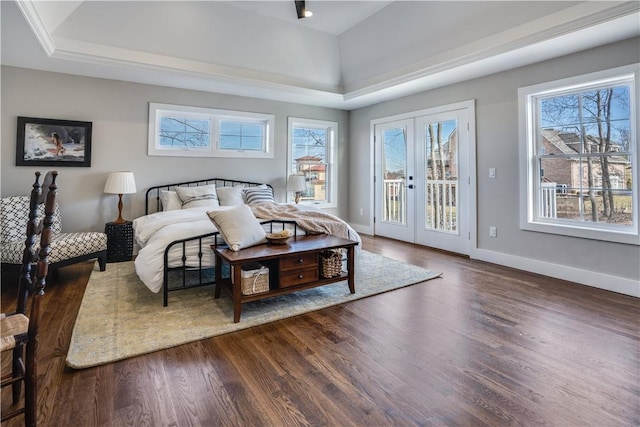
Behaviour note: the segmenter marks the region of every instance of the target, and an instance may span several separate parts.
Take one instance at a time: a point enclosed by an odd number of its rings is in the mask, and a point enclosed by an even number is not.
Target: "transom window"
[[[323,207],[337,207],[337,171],[334,163],[338,126],[337,122],[295,118],[290,117],[288,123],[289,155],[288,173],[305,175],[306,189],[302,192],[301,203],[313,204]]]
[[[274,115],[174,105],[150,103],[148,155],[168,156],[273,158],[274,154],[273,148],[274,132]]]
[[[201,119],[193,117],[185,117],[180,115],[162,116],[160,122],[160,130],[159,134],[160,142],[160,146],[169,147],[187,146],[196,149],[205,148],[210,138],[211,121],[205,118]]]
[[[520,129],[523,136],[523,161],[521,226],[525,229],[590,238],[640,244],[638,237],[638,193],[633,184],[638,182],[637,115],[636,95],[638,67],[634,66],[519,89],[522,120]]]
[[[262,151],[264,145],[266,128],[263,122],[256,122],[236,120],[220,120],[219,148],[223,150],[239,150]]]

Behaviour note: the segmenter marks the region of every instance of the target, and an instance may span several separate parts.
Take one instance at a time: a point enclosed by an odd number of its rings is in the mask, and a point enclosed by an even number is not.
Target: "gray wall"
[[[102,194],[108,172],[119,170],[134,170],[138,192],[132,195],[125,195],[123,215],[126,219],[133,219],[144,214],[144,193],[149,186],[213,177],[231,178],[268,183],[274,186],[277,200],[284,201],[286,196],[285,185],[287,170],[287,116],[335,121],[339,122],[338,175],[343,179],[347,176],[348,156],[349,112],[340,110],[233,96],[39,71],[3,66],[1,70],[1,196],[28,194],[35,170],[45,171],[53,168],[15,166],[16,134],[16,117],[21,116],[87,121],[93,122],[91,168],[59,167],[59,195],[64,231],[104,230],[104,224],[117,218],[117,195]],[[156,157],[147,156],[148,102],[154,102],[275,114],[275,157],[271,159],[234,159],[212,158]],[[331,211],[346,218],[348,196],[346,186],[342,186],[339,195],[339,209]]]
[[[1,196],[26,194],[35,170],[44,168],[15,167],[16,116],[26,116],[93,121],[92,168],[60,168],[60,200],[63,212],[63,228],[67,231],[100,230],[117,216],[117,196],[102,193],[107,174],[114,170],[134,170],[139,193],[125,196],[124,218],[131,219],[142,215],[144,192],[150,186],[178,181],[210,177],[225,177],[267,182],[274,185],[279,200],[285,200],[286,156],[286,118],[290,116],[339,121],[339,153],[340,208],[334,212],[357,226],[371,227],[369,179],[371,167],[370,121],[383,117],[471,99],[476,99],[478,234],[477,248],[494,253],[520,257],[640,281],[640,247],[523,231],[519,229],[517,88],[640,61],[640,38],[630,40],[529,66],[348,112],[339,110],[193,91],[5,67],[1,68]],[[149,101],[269,113],[276,115],[276,156],[269,160],[168,158],[146,156]],[[499,236],[496,240],[486,237],[489,225],[498,226]],[[489,167],[498,168],[498,178],[490,181],[486,173]]]
[[[521,257],[640,281],[640,247],[524,231],[519,229],[519,150],[517,89],[521,87],[634,63],[640,62],[640,38],[629,40],[552,60],[386,102],[352,111],[350,119],[350,194],[349,219],[351,223],[362,228],[373,227],[369,221],[371,202],[369,187],[371,149],[370,120],[472,99],[476,102],[477,195],[478,203],[477,212],[478,248],[504,255]],[[498,226],[498,238],[488,238],[489,225]],[[488,170],[491,166],[497,168],[497,179],[488,179]],[[358,212],[364,208],[364,216]]]

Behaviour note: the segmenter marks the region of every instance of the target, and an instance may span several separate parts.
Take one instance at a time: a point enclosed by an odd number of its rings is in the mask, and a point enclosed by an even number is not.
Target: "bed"
[[[214,257],[211,245],[224,244],[222,237],[206,212],[230,210],[241,204],[248,204],[267,232],[272,232],[287,228],[297,235],[309,232],[324,232],[335,234],[360,242],[360,237],[348,224],[336,217],[313,207],[299,205],[278,204],[273,201],[273,188],[267,184],[218,178],[162,185],[148,188],[145,199],[145,215],[133,221],[134,238],[140,249],[135,260],[136,272],[144,284],[154,293],[163,291],[163,304],[167,307],[169,292],[215,283],[213,271]]]

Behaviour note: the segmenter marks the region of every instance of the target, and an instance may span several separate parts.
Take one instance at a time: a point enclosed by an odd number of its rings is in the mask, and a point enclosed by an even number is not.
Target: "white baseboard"
[[[487,250],[481,249],[474,249],[471,257],[475,259],[544,275],[623,294],[640,298],[640,282],[636,280],[624,278],[596,272],[566,266]]]
[[[556,278],[635,297],[640,298],[640,282],[636,280],[624,278],[607,274],[562,265],[483,249],[472,249],[470,256],[471,258]],[[352,228],[360,234],[373,235],[373,227],[356,224],[350,224]]]
[[[373,232],[372,227],[358,224],[349,224],[355,231],[361,234],[369,235],[373,235]]]

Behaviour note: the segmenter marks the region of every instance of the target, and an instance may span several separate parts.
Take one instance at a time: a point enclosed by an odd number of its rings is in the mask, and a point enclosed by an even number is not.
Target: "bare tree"
[[[589,189],[588,191],[588,195],[590,202],[591,213],[592,221],[597,222],[598,220],[598,213],[595,194],[594,187],[595,186],[593,176],[594,178],[593,167],[593,159],[590,155],[587,158],[587,184]],[[585,150],[589,151],[592,149],[588,146]]]
[[[612,116],[612,108],[614,101],[620,110],[628,110],[628,91],[620,90],[611,87],[543,100],[541,111],[543,127],[552,127],[563,132],[574,132],[578,134],[582,146],[577,155],[584,154],[587,167],[586,174],[588,189],[588,195],[591,206],[590,212],[592,221],[598,222],[599,214],[597,206],[597,193],[601,193],[602,203],[602,214],[604,218],[611,219],[615,213],[614,193],[611,180],[611,154],[619,148],[628,150],[630,141],[628,128],[623,124],[616,127],[616,122]],[[612,143],[612,134],[615,130],[621,143],[617,146]],[[601,179],[600,192],[596,188],[596,179],[599,175]]]
[[[596,121],[598,134],[597,139],[598,143],[597,147],[599,153],[611,153],[611,104],[613,96],[613,88],[608,88],[590,93],[586,93],[584,96],[589,102],[585,102],[585,109]],[[614,196],[611,190],[611,184],[609,164],[609,158],[606,154],[600,157],[600,166],[602,177],[602,191],[603,213],[604,217],[611,218],[614,213]]]
[[[430,156],[432,180],[444,180],[445,176],[444,151],[442,141],[442,124],[439,122],[429,124],[428,127],[430,142]],[[434,226],[441,229],[444,225],[445,212],[444,211],[445,207],[444,194],[441,184],[437,184],[432,187],[432,196],[434,201],[433,206]]]
[[[317,133],[314,129],[304,128],[295,128],[296,136],[301,137],[305,137],[310,138],[313,142],[313,146],[321,147],[325,147],[325,142],[324,138]]]
[[[197,147],[204,146],[207,139],[206,137],[209,135],[208,130],[204,130],[193,125],[189,119],[185,119],[172,117],[168,117],[163,120],[179,125],[182,128],[178,130],[171,130],[176,126],[170,126],[166,129],[161,128],[159,136],[160,136],[161,140],[170,141],[170,146],[190,146]]]
[[[406,134],[404,128],[399,128],[397,129],[393,129],[394,133],[390,131],[385,131],[384,144],[385,178],[390,179],[400,177],[405,177],[406,173]]]

